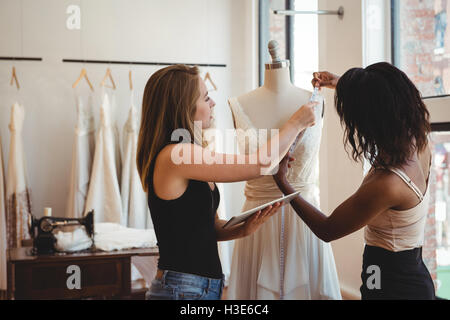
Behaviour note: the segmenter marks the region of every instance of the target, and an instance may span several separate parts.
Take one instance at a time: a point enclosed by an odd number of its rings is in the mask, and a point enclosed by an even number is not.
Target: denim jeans
[[[224,277],[221,279],[214,279],[192,274],[164,270],[162,278],[153,280],[150,289],[146,294],[146,299],[149,300],[219,300],[221,299],[224,283]]]

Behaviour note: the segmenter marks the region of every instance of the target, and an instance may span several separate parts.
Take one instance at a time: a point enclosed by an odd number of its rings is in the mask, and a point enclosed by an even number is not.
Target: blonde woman
[[[194,135],[194,126],[200,124],[202,129],[209,129],[212,118],[212,109],[216,104],[208,95],[205,84],[199,74],[198,68],[181,65],[175,65],[160,70],[153,74],[148,81],[144,92],[141,124],[138,141],[137,165],[143,187],[148,194],[148,202],[159,248],[158,272],[147,295],[147,299],[220,299],[223,287],[223,276],[216,241],[225,241],[247,236],[253,232],[280,208],[280,202],[259,212],[246,222],[231,228],[223,229],[224,221],[219,219],[216,212],[220,199],[220,195],[215,182],[234,182],[254,179],[260,176],[262,171],[271,167],[260,155],[269,156],[272,166],[287,153],[290,146],[301,131],[314,124],[314,103],[301,106],[280,130],[277,137],[279,145],[275,152],[271,152],[271,143],[274,138],[261,147],[255,155],[231,155],[210,153]],[[172,141],[172,134],[181,129],[188,135],[191,141]],[[212,155],[216,161],[212,163],[198,163],[193,159],[203,159]],[[191,161],[178,161],[179,157]]]

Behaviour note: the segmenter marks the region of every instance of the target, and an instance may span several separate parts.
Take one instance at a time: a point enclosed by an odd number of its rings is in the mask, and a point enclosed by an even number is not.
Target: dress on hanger
[[[97,134],[95,146],[95,151],[85,208],[85,213],[94,209],[94,222],[107,222],[120,223],[122,219],[122,212],[121,199],[115,159],[114,136],[111,115],[111,109],[108,97],[109,96],[105,95],[100,110],[100,125]]]
[[[9,129],[11,133],[10,147],[7,174],[6,183],[7,211],[7,228],[8,248],[22,247],[21,240],[30,238],[27,221],[31,212],[31,202],[30,191],[27,184],[25,160],[23,146],[22,135],[22,131],[25,114],[24,106],[14,103],[11,114],[11,120],[9,125]]]
[[[138,120],[138,111],[131,100],[128,118],[124,126],[123,133],[123,160],[122,171],[121,190],[123,217],[122,225],[132,228],[145,229],[147,228],[147,219],[151,220],[149,212],[147,196],[143,189],[138,172],[136,162],[137,147],[138,131],[139,127]]]
[[[292,206],[286,205],[251,235],[235,241],[230,276],[228,293],[229,299],[341,299],[340,288],[331,245],[320,240],[298,216]],[[296,160],[292,162],[286,178],[297,191],[301,190],[302,197],[315,206],[319,206],[319,192],[318,157],[323,123],[322,114],[323,107],[316,107],[316,125],[307,129],[296,145],[292,155]],[[245,211],[282,196],[272,176],[267,175],[247,182],[245,188],[246,202],[241,210]],[[256,135],[257,131],[236,98],[230,98],[229,103],[237,130],[237,136],[240,152],[255,153],[258,149],[257,139],[247,139],[243,133]]]
[[[66,212],[66,217],[80,218],[84,215],[86,199],[88,191],[92,165],[95,148],[95,127],[92,104],[92,96],[89,96],[89,100],[87,105],[84,104],[80,96],[77,96],[77,123],[75,129],[75,139],[73,149],[72,163],[70,184],[69,197]]]
[[[0,291],[4,291],[7,290],[7,262],[6,251],[7,247],[6,226],[6,212],[5,193],[5,189],[4,170],[3,161],[2,144],[0,138]]]
[[[111,96],[111,102],[110,104],[111,108],[110,110],[112,125],[114,144],[114,155],[116,166],[117,175],[117,179],[120,187],[121,184],[122,170],[122,160],[121,147],[119,130],[118,125],[116,119],[117,106],[116,101],[116,97],[114,92],[112,92],[110,96]]]

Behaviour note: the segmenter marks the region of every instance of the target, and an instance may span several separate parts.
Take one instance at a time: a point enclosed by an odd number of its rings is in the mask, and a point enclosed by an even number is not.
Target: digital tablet
[[[266,208],[267,207],[277,202],[282,202],[281,206],[282,205],[289,203],[292,199],[300,193],[300,191],[298,191],[280,198],[269,202],[255,208],[254,208],[242,213],[241,215],[232,217],[223,227],[224,228],[232,227],[232,226],[236,225],[245,221],[251,216],[255,213]]]

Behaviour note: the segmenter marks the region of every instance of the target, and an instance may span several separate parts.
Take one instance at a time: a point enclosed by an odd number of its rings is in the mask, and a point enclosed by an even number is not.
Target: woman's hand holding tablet
[[[287,204],[288,203],[296,196],[301,192],[299,191],[298,191],[291,194],[269,202],[255,208],[249,210],[241,214],[242,215],[232,217],[223,227],[224,228],[228,228],[243,222],[247,220],[256,213],[263,210],[268,207],[278,202],[279,202],[283,205]]]

